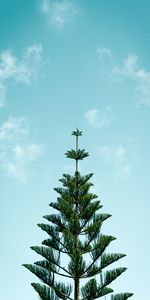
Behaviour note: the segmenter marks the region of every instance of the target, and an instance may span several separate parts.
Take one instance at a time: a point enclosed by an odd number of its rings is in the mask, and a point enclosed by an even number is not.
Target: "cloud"
[[[111,49],[104,47],[100,48],[102,47],[98,47],[96,51],[97,57],[98,55],[98,59],[101,63],[104,59],[108,59],[112,58],[112,54]]]
[[[42,0],[41,7],[41,8],[44,13],[48,13],[49,10],[49,6],[50,4],[49,0]]]
[[[6,177],[10,177],[22,181],[26,181],[30,172],[30,163],[36,160],[42,153],[43,149],[42,145],[37,144],[31,141],[30,134],[30,130],[28,124],[27,118],[19,118],[9,117],[0,127],[0,170]]]
[[[112,148],[114,147],[107,146],[103,146],[99,147],[99,152],[100,156],[104,159],[105,162],[109,163],[113,161],[115,164],[119,162],[119,163],[124,161],[127,153],[127,149],[124,146],[120,145],[119,146]]]
[[[125,79],[128,79],[132,81],[135,85],[135,89],[136,95],[138,99],[138,107],[142,104],[145,106],[150,107],[150,71],[145,70],[144,68],[140,67],[139,58],[137,55],[133,54],[129,54],[123,61],[121,65],[115,66],[112,71],[111,76],[113,79],[113,81],[117,80],[119,82]]]
[[[90,110],[85,113],[85,118],[89,125],[96,128],[105,128],[110,126],[114,118],[114,115],[110,106],[108,106],[104,109],[106,110],[101,110],[95,109],[95,108]]]
[[[108,167],[108,171],[111,176],[112,176],[114,181],[118,182],[122,180],[130,178],[134,173],[136,167],[136,163],[138,158],[138,154],[137,143],[135,139],[129,136],[121,136],[115,135],[117,136],[112,136],[110,141],[106,144],[101,145],[99,146],[97,151],[98,155],[101,159],[105,165],[105,167],[106,171]]]
[[[64,0],[58,1],[42,0],[42,6],[41,4],[42,11],[48,18],[50,22],[50,25],[54,28],[60,30],[64,28],[79,12],[76,5],[73,1],[69,0]]]
[[[6,99],[6,88],[3,83],[0,82],[0,108],[1,108],[5,105]]]
[[[11,50],[4,50],[0,52],[0,107],[4,106],[6,99],[7,89],[7,85],[10,80],[12,80],[18,83],[28,84],[29,85],[36,77],[40,69],[42,62],[42,54],[43,50],[42,46],[38,44],[35,44],[27,48],[25,52],[21,58],[19,58],[15,55],[13,53]]]
[[[143,105],[147,107],[150,107],[150,71],[145,70],[145,69],[140,66],[140,60],[138,56],[138,55],[131,53],[119,63],[115,60],[113,55],[111,49],[107,48],[97,48],[96,52],[98,59],[98,60],[101,65],[101,69],[106,72],[107,69],[107,76],[110,82],[114,84],[124,82],[122,81],[128,80],[132,82],[133,84],[133,89],[135,93],[135,95],[137,99],[137,107],[140,107],[140,105]]]
[[[120,145],[119,145],[115,147],[108,146],[104,145],[106,146],[100,146],[98,152],[101,158],[106,163],[112,166],[113,166],[114,172],[116,176],[117,174],[117,179],[123,179],[127,177],[131,174],[132,169],[132,165],[130,161],[129,160],[129,151],[124,146]]]

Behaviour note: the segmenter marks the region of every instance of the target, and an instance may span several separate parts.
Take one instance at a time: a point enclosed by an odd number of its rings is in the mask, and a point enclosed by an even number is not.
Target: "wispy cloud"
[[[42,6],[41,4],[42,11],[48,18],[50,22],[50,25],[54,28],[60,30],[64,28],[79,12],[76,3],[70,0],[60,0],[56,1],[52,0],[42,0]]]
[[[98,55],[98,59],[101,63],[104,59],[108,59],[112,58],[112,54],[111,49],[104,47],[98,47],[96,51],[97,57]]]
[[[138,106],[142,104],[146,106],[150,106],[150,71],[145,70],[144,68],[140,67],[139,58],[137,55],[133,54],[129,54],[123,61],[120,65],[115,66],[112,70],[111,75],[112,80],[115,81],[119,82],[123,80],[124,79],[128,79],[132,81],[135,85],[136,97],[137,95],[138,101]]]
[[[126,80],[132,81],[133,85],[133,90],[134,90],[137,101],[137,106],[138,108],[141,104],[145,106],[150,107],[150,71],[145,69],[146,68],[141,67],[140,58],[135,54],[131,53],[119,63],[114,57],[112,52],[111,49],[107,48],[97,48],[96,52],[99,63],[102,64],[104,70],[107,69],[107,74],[109,81],[110,82],[114,84],[115,83],[120,83]]]
[[[111,69],[112,65],[114,62],[113,54],[110,48],[104,47],[98,47],[96,50],[97,59],[99,64],[100,64],[100,71],[103,76],[108,76],[108,71]]]
[[[122,140],[124,139],[124,143],[123,141],[114,142],[110,144],[106,144],[99,147],[98,150],[98,154],[103,161],[109,168],[111,172],[113,175],[114,180],[119,181],[123,179],[129,178],[133,172],[135,168],[135,163],[137,159],[138,155],[136,154],[138,153],[135,140],[131,138],[124,138],[122,136]]]
[[[0,108],[4,106],[6,99],[6,89],[5,85],[1,82],[0,83]]]
[[[19,118],[9,117],[0,127],[0,170],[5,176],[9,177],[14,178],[20,181],[24,181],[28,178],[28,173],[30,173],[30,167],[29,163],[35,161],[42,153],[43,149],[42,145],[37,144],[31,141],[30,134],[30,130],[28,124],[28,120],[25,118]]]
[[[109,127],[111,124],[114,118],[114,114],[110,106],[108,106],[103,110],[99,110],[94,108],[90,110],[85,113],[85,118],[89,125],[96,128],[102,128]]]
[[[119,179],[123,179],[131,174],[132,169],[131,162],[128,161],[128,152],[126,148],[124,146],[120,145],[116,147],[112,148],[114,147],[106,146],[107,145],[99,147],[99,153],[100,157],[104,160],[104,162],[109,164],[109,165],[113,166],[115,175],[117,174]]]
[[[0,105],[1,107],[5,104],[7,91],[7,85],[9,80],[12,80],[19,83],[27,84],[29,85],[36,77],[40,69],[42,61],[42,53],[43,49],[41,45],[37,44],[34,44],[26,49],[25,53],[23,54],[21,58],[19,58],[10,50],[4,50],[0,52]]]

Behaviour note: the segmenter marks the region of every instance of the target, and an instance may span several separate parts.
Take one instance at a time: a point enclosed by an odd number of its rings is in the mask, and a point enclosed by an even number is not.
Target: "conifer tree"
[[[78,139],[83,133],[77,129],[71,133],[76,138],[76,148],[66,152],[66,157],[75,160],[75,170],[74,175],[64,174],[61,180],[62,186],[54,189],[58,194],[57,202],[51,202],[50,207],[56,210],[56,214],[45,215],[44,218],[49,222],[46,224],[38,224],[39,227],[48,234],[48,238],[43,241],[41,246],[33,246],[30,248],[40,255],[43,259],[32,264],[25,264],[23,265],[33,273],[40,279],[41,283],[33,283],[31,284],[42,300],[57,300],[61,299],[66,300],[91,300],[103,298],[110,293],[110,300],[125,300],[132,296],[132,293],[113,294],[113,290],[109,285],[127,269],[123,267],[115,268],[107,270],[106,268],[112,264],[125,256],[125,254],[117,253],[108,253],[106,250],[110,243],[115,240],[114,236],[102,234],[101,229],[103,222],[108,219],[112,215],[104,213],[99,213],[102,206],[96,195],[90,192],[90,188],[93,184],[89,181],[93,174],[89,174],[82,176],[79,171],[78,165],[79,161],[87,157],[88,153],[83,149],[79,149],[78,144]],[[60,277],[64,279],[64,283],[60,279]]]

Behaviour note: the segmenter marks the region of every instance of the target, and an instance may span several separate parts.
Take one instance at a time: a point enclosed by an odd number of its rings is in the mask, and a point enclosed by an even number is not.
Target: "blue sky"
[[[37,299],[37,295],[29,284],[37,279],[22,267],[21,263],[29,263],[38,259],[29,248],[32,245],[39,245],[45,236],[39,229],[36,224],[42,221],[42,216],[50,211],[48,204],[57,198],[52,188],[59,185],[58,180],[64,172],[73,172],[75,165],[64,157],[64,152],[74,146],[74,139],[70,134],[77,126],[85,133],[79,143],[90,153],[90,157],[81,164],[81,173],[94,172],[93,182],[95,190],[102,202],[104,211],[112,214],[112,218],[104,225],[103,232],[118,237],[112,246],[113,251],[126,253],[127,257],[117,264],[128,268],[124,275],[120,277],[113,286],[116,292],[130,291],[134,293],[133,300],[148,299],[149,273],[150,260],[149,255],[150,250],[149,219],[150,178],[149,174],[150,166],[150,143],[149,139],[150,117],[150,24],[149,13],[150,5],[148,1],[90,0],[74,1],[68,0],[42,0],[20,1],[0,0],[0,7],[0,164],[1,198],[0,204],[1,214],[0,223],[1,233],[1,266],[0,270],[1,286],[1,299],[5,300],[12,299],[16,300]]]

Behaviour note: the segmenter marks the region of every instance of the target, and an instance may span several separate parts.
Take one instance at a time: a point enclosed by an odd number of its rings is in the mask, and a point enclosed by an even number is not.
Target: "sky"
[[[0,250],[1,264],[0,272],[1,292],[1,300],[35,300],[39,298],[29,283],[38,281],[35,276],[22,267],[22,263],[31,263],[37,260],[37,256],[31,251],[30,246],[35,245],[40,245],[45,236],[35,224],[42,222],[42,216],[51,212],[49,203],[56,200],[57,195],[52,188],[60,186],[59,180],[63,173],[73,173],[75,167],[73,162],[65,158],[64,153],[75,146],[75,141],[71,133],[77,127],[84,132],[80,140],[80,147],[86,149],[91,155],[80,164],[80,173],[85,174],[93,171],[94,190],[98,195],[103,205],[102,211],[113,215],[103,226],[103,233],[116,235],[117,240],[113,242],[112,251],[126,253],[127,257],[118,262],[118,266],[124,266],[129,269],[112,285],[116,292],[134,292],[133,300],[149,299],[150,236],[149,232],[150,224],[149,212],[150,208],[150,160],[149,156],[150,150],[149,130],[150,126],[150,20],[149,16],[150,4],[148,0],[139,1],[131,0],[122,1],[118,0],[34,0],[30,1],[8,0],[0,0],[0,188],[1,192],[0,211],[1,246]]]

